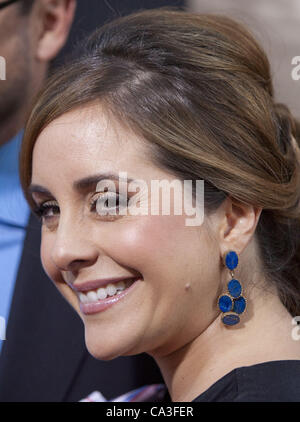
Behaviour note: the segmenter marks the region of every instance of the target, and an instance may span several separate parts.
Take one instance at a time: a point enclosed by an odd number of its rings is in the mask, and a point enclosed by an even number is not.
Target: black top
[[[199,396],[192,401],[195,402],[300,402],[300,360],[277,360],[258,364],[246,367],[236,368],[221,378]]]

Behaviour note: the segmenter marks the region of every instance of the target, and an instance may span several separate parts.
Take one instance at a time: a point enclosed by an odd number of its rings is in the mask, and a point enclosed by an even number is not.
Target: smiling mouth
[[[119,280],[115,282],[110,281],[107,285],[102,285],[97,289],[89,290],[85,289],[84,292],[77,292],[79,303],[80,310],[83,314],[88,315],[96,314],[104,311],[116,305],[116,304],[125,300],[126,296],[130,295],[130,292],[136,288],[143,279],[144,278],[134,277],[136,278],[129,279]]]
[[[92,289],[85,292],[85,293],[81,292],[80,291],[78,295],[80,303],[85,304],[91,303],[95,303],[99,301],[107,299],[107,298],[117,296],[130,287],[138,278],[133,278],[119,281],[114,283],[112,282],[109,283],[96,289]]]

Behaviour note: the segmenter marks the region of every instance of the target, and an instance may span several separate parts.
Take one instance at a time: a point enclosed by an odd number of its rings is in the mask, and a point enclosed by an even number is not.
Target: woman
[[[78,59],[55,74],[37,100],[27,123],[20,159],[20,171],[23,189],[29,204],[42,221],[41,259],[45,270],[65,298],[79,314],[84,323],[86,345],[92,355],[103,360],[146,352],[153,356],[159,366],[173,401],[300,401],[300,346],[293,317],[300,315],[300,196],[299,149],[293,136],[296,132],[296,124],[286,106],[275,104],[267,57],[250,33],[239,24],[226,17],[194,14],[172,8],[160,8],[119,18],[96,31],[84,45]],[[158,198],[148,189],[154,181],[164,181],[169,183],[193,181],[193,205],[201,209],[196,181],[204,180],[204,217],[199,224],[186,223],[191,211],[176,212],[175,201],[168,212],[147,212]],[[186,194],[179,191],[179,201]]]

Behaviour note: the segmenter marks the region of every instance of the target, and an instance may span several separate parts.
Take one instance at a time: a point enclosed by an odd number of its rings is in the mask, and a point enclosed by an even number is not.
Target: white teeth
[[[88,295],[82,294],[84,293],[79,293],[79,298],[82,303],[86,303],[90,301],[89,300],[87,296]]]
[[[97,295],[98,299],[105,299],[107,297],[107,293],[105,288],[99,288],[97,291]]]
[[[106,291],[109,296],[111,296],[115,295],[115,294],[117,291],[116,286],[112,285],[114,284],[110,284],[106,287]]]
[[[98,300],[97,293],[94,291],[89,291],[87,294],[88,301],[90,302],[94,302]]]
[[[121,291],[125,289],[125,285],[124,281],[121,281],[116,284],[116,289]]]
[[[107,298],[107,296],[113,296],[120,293],[132,284],[132,280],[128,280],[124,281],[120,281],[114,284],[111,283],[104,287],[101,287],[96,290],[98,291],[92,290],[90,291],[85,294],[85,293],[80,292],[79,295],[79,299],[82,303],[86,303],[97,302],[98,300],[102,300]]]

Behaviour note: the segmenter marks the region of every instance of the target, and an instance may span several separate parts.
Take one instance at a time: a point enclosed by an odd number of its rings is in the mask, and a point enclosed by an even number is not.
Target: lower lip
[[[88,315],[98,313],[103,311],[109,308],[124,298],[134,288],[140,279],[138,279],[128,288],[124,290],[120,293],[114,296],[106,298],[106,299],[99,300],[96,302],[89,303],[85,303],[79,302],[80,309],[83,314]]]

